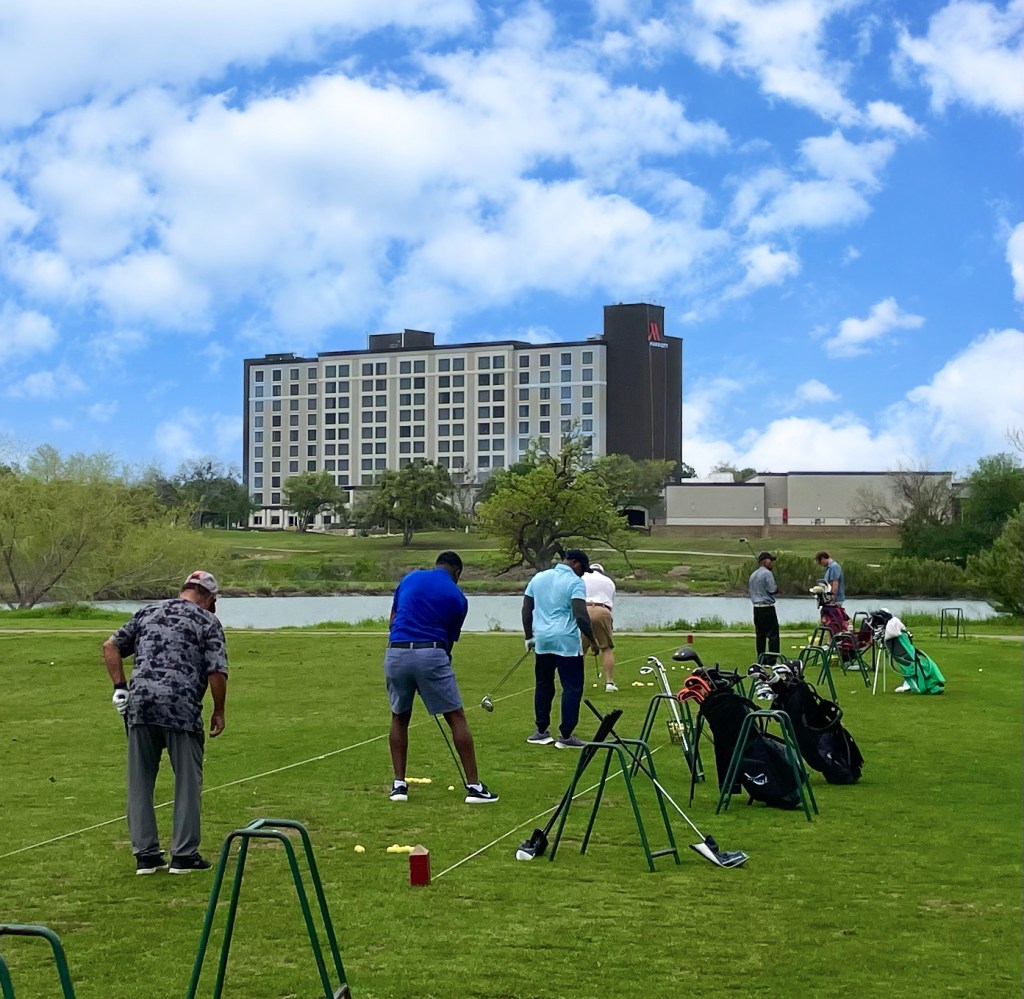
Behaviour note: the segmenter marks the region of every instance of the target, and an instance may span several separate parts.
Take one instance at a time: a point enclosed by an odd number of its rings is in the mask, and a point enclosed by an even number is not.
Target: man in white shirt
[[[591,573],[584,575],[583,579],[586,590],[586,601],[594,638],[583,637],[582,644],[584,656],[591,651],[601,660],[606,692],[616,692],[618,689],[614,681],[614,651],[612,613],[616,589],[614,582],[605,572],[602,565],[596,562],[590,562]]]

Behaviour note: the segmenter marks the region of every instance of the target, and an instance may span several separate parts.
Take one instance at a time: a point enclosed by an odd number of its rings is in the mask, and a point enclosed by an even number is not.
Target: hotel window
[[[593,411],[593,402],[587,402],[582,404],[582,413],[585,415],[592,415]]]
[[[560,416],[571,416],[572,407],[571,404],[564,404],[564,403],[560,405]]]
[[[539,407],[539,412],[540,416],[545,417],[550,415],[551,408],[549,404],[544,404]]]
[[[258,385],[254,387],[254,396],[257,398],[261,398],[263,395],[263,385]]]
[[[592,368],[584,368],[582,371],[582,380],[587,381],[593,381],[593,372]]]
[[[540,374],[540,383],[545,384],[550,383],[551,377],[550,371],[541,371]]]
[[[255,380],[257,382],[262,382],[264,379],[264,372],[260,370],[256,370],[254,374]]]
[[[489,374],[480,374],[478,377],[478,384],[482,386],[489,386],[491,383]]]
[[[412,369],[411,362],[406,360],[400,362],[399,367],[399,374],[411,374]]]
[[[593,398],[593,386],[586,385],[582,387],[582,398]]]
[[[401,441],[399,444],[399,454],[411,454],[411,442],[407,441]]]
[[[317,453],[317,449],[316,445],[307,445],[307,457],[315,457]]]
[[[490,467],[490,458],[487,456],[479,456],[477,460],[477,467],[482,469],[486,469]]]
[[[275,397],[281,397],[281,385],[272,385],[272,395]]]
[[[324,461],[324,470],[329,471],[335,471],[336,467],[336,463],[333,459],[329,459]]]
[[[488,419],[490,416],[490,407],[484,406],[478,407],[477,419]]]
[[[504,450],[505,442],[503,438],[496,438],[492,440],[492,451],[499,451]]]
[[[518,442],[518,449],[520,452],[524,452],[528,450],[529,446],[529,438],[520,438]]]
[[[477,435],[485,435],[490,433],[490,423],[478,423],[477,428]],[[485,447],[481,449],[486,449]]]
[[[492,357],[492,368],[497,369],[503,369],[505,365],[505,358],[501,355]]]
[[[372,363],[363,363],[361,367],[361,374],[364,376],[373,376],[373,367]]]
[[[290,379],[297,380],[300,376],[300,370],[297,368],[291,368],[289,375]]]
[[[480,356],[477,360],[477,364],[478,370],[490,370],[490,358],[486,356]]]
[[[272,381],[277,382],[281,382],[282,374],[280,370],[272,370]]]
[[[425,373],[425,360],[415,360],[414,363],[414,373]]]
[[[451,369],[450,359],[446,358],[441,358],[438,362],[438,371],[446,372]]]
[[[528,367],[530,362],[529,354],[521,354],[519,357],[519,368]]]
[[[571,432],[572,428],[572,424],[571,420],[561,420],[561,431],[563,434],[567,434]]]
[[[465,401],[465,393],[462,391],[457,391],[452,393],[452,397],[451,401],[456,404],[463,404]]]
[[[583,364],[593,364],[593,351],[582,351],[581,359]]]
[[[375,454],[386,454],[387,450],[387,446],[386,442],[378,442],[374,444]]]
[[[582,422],[582,431],[587,432],[593,432],[593,419],[583,419]]]
[[[364,455],[372,455],[373,451],[373,446],[372,442],[368,443],[363,443],[360,449],[360,453]]]
[[[452,409],[452,418],[455,420],[459,420],[464,419],[465,412],[464,407],[456,407]]]
[[[317,468],[317,462],[314,460],[307,460],[307,471],[315,472]]]
[[[334,365],[327,365],[325,368],[325,377],[329,378],[336,377],[337,373],[336,366]]]
[[[452,358],[452,371],[465,371],[465,358]]]
[[[387,362],[378,362],[375,367],[375,373],[378,375],[387,375]]]
[[[529,398],[529,390],[524,389],[520,389],[518,393],[518,397],[519,401],[527,401]]]
[[[299,470],[299,461],[289,461],[289,473],[297,473]]]
[[[539,398],[542,400],[549,400],[551,397],[551,388],[540,388],[539,391]]]
[[[518,432],[521,434],[529,434],[529,421],[521,421],[518,426]]]
[[[545,367],[550,366],[550,354],[541,354],[539,360],[540,366]]]
[[[518,378],[518,383],[521,385],[528,385],[530,379],[529,372],[520,372]]]
[[[504,433],[504,422],[502,421],[492,423],[492,433],[497,434]]]
[[[421,441],[414,441],[413,446],[414,454],[418,454],[420,455],[425,454],[425,443]]]
[[[490,402],[490,390],[486,389],[482,389],[478,391],[478,403],[485,403]]]
[[[570,382],[572,379],[572,372],[568,369],[563,369],[560,374],[560,380],[563,382]]]
[[[463,388],[465,385],[465,375],[455,375],[451,377],[453,379],[452,383],[454,388]]]
[[[562,366],[570,365],[572,361],[571,353],[567,352],[563,352],[560,357],[560,361]]]
[[[492,385],[496,386],[500,386],[505,384],[504,377],[504,373],[497,373],[492,376]]]
[[[550,433],[550,422],[545,420],[540,422],[539,429],[541,434],[546,434]]]

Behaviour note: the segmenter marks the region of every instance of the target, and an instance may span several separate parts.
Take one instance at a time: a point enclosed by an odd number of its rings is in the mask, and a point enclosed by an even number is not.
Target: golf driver
[[[445,741],[454,762],[461,781],[464,787],[468,787],[468,781],[467,781],[460,762],[456,754],[453,746],[438,715],[432,715]]]
[[[498,682],[492,690],[490,694],[484,696],[481,701],[481,707],[488,712],[493,712],[494,706],[491,698],[510,677],[522,662],[530,655],[531,649],[527,649],[524,653]]]
[[[529,838],[516,848],[515,859],[521,861],[530,861],[539,856],[543,856],[548,846],[548,837],[563,808],[569,807],[569,788],[567,788],[545,827],[535,829]],[[622,709],[615,709],[602,718],[592,742],[604,742],[622,713]],[[584,769],[592,760],[598,751],[590,745],[582,750]]]
[[[608,727],[606,735],[610,735],[633,760],[638,769],[645,774],[662,796],[680,815],[702,841],[696,844],[690,844],[690,848],[716,866],[725,867],[738,867],[747,861],[748,855],[742,851],[722,851],[712,836],[705,836],[663,787],[643,761],[639,753],[630,745],[622,740],[614,730],[614,723]],[[584,699],[584,703],[603,723],[607,720],[597,709],[589,699]]]

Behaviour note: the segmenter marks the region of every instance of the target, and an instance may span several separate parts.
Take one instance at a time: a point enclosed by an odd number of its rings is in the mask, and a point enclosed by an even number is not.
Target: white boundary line
[[[203,795],[274,775],[312,763],[322,761],[334,756],[380,741],[388,736],[386,732],[378,736],[274,769],[251,775],[208,788],[204,788]],[[119,822],[126,820],[126,815],[122,815],[56,836],[46,840],[24,846],[0,855],[2,860]],[[436,876],[439,877],[487,849],[529,823],[547,814],[554,809],[549,810],[515,827],[501,837]],[[531,688],[524,689],[501,697],[500,701],[528,692]],[[156,809],[166,808],[174,803],[173,799],[154,805]],[[622,661],[622,665],[637,661],[644,657],[636,657]],[[409,727],[415,729],[426,722],[419,721]],[[590,788],[582,794],[594,789]]]

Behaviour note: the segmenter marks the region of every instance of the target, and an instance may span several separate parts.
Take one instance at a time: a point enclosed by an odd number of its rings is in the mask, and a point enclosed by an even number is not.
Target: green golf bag
[[[868,620],[872,627],[882,632],[882,640],[895,670],[901,674],[905,681],[916,694],[940,694],[944,692],[945,680],[937,664],[925,653],[914,646],[911,635],[899,619],[884,609],[872,614]]]

